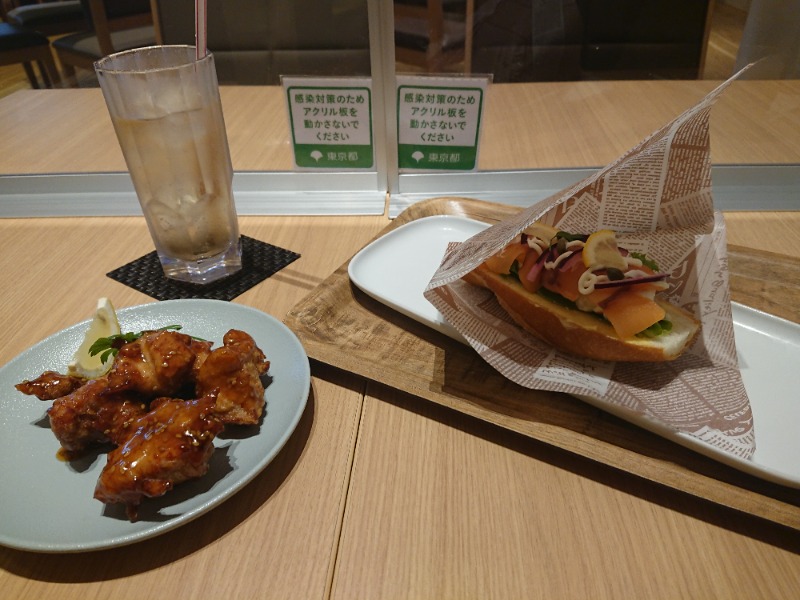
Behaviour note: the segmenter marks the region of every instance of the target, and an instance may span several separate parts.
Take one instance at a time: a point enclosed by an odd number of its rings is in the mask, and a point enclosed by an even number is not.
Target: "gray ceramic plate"
[[[172,300],[118,310],[121,331],[138,331],[174,324],[183,325],[183,332],[220,344],[224,333],[233,327],[250,333],[270,361],[269,375],[272,379],[265,391],[266,413],[261,425],[245,429],[232,436],[218,436],[209,474],[196,481],[184,483],[161,498],[145,500],[139,510],[139,521],[132,523],[126,519],[121,506],[107,507],[93,499],[94,484],[107,459],[101,454],[71,463],[56,459],[59,444],[49,429],[46,410],[50,403],[19,393],[13,385],[49,369],[64,370],[81,340],[89,321],[74,325],[33,346],[0,369],[0,545],[40,552],[75,552],[120,546],[155,536],[191,521],[236,493],[268,465],[294,431],[305,407],[311,384],[308,357],[294,334],[282,322],[260,311],[240,305],[214,300]]]

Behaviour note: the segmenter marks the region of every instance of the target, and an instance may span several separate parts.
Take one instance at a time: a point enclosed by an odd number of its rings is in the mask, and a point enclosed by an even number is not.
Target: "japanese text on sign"
[[[451,146],[474,146],[476,141],[482,96],[482,89],[427,89],[420,87],[401,87],[399,91],[399,103],[398,108],[400,131],[400,143]]]
[[[304,131],[311,134],[314,140],[321,142],[349,142],[356,143],[359,138],[355,135],[364,124],[360,119],[359,107],[363,109],[367,100],[365,94],[349,92],[331,93],[317,93],[298,91],[294,92],[294,104],[299,108],[302,115],[302,126]]]
[[[398,76],[397,100],[398,136],[398,164],[401,169],[472,170],[477,168],[477,160],[481,118],[486,90],[489,80],[488,76],[463,78],[428,76]]]
[[[364,121],[364,114],[369,112],[367,93],[350,90],[340,91],[332,91],[292,90],[292,107],[296,125],[300,125],[295,132],[297,143],[322,142],[364,144],[370,141],[369,121]]]
[[[347,78],[336,79],[284,78],[295,154],[295,161],[298,167],[327,169],[334,168],[371,168],[374,163],[371,114],[371,91],[368,80]]]

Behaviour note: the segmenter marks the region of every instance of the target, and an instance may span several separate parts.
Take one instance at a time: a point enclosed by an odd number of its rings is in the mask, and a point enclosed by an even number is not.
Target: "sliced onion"
[[[534,282],[544,267],[545,261],[546,263],[546,258],[550,251],[546,250],[539,255],[534,263],[529,270],[527,274],[522,274],[529,282]]]
[[[620,287],[637,284],[657,282],[665,280],[669,275],[666,273],[659,273],[643,277],[620,279],[622,280],[613,280],[598,282],[593,286],[597,289]]]
[[[582,262],[582,249],[577,249],[579,250],[572,251],[573,253],[559,264],[556,269],[559,271],[568,270],[577,262]]]

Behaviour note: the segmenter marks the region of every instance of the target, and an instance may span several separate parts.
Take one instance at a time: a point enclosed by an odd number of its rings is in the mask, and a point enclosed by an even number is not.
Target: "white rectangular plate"
[[[597,398],[581,397],[586,402],[723,463],[766,480],[800,489],[800,437],[797,433],[797,425],[800,421],[800,402],[796,401],[800,378],[800,325],[739,304],[733,303],[734,331],[742,374],[754,415],[757,448],[752,460],[741,459],[641,415],[630,413]],[[460,335],[424,297],[423,292],[438,267],[448,243],[465,240],[489,225],[458,216],[441,215],[415,220],[394,230],[363,249],[350,262],[349,275],[352,282],[368,295],[400,312],[453,338],[464,341]]]

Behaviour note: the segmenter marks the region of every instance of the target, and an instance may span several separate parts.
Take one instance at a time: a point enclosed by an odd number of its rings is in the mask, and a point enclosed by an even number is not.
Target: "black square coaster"
[[[299,258],[300,254],[245,236],[241,236],[242,248],[242,269],[237,273],[206,285],[192,284],[169,279],[165,276],[156,252],[154,251],[108,273],[107,276],[158,300],[183,299],[215,299],[229,301],[246,291]]]

